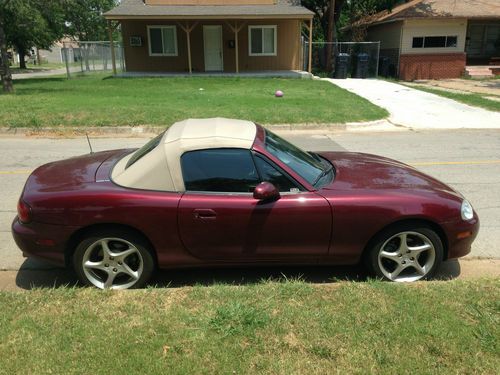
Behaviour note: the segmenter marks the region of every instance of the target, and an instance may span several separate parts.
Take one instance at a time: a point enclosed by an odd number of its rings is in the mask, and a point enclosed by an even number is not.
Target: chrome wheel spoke
[[[104,289],[109,289],[113,286],[113,282],[116,276],[116,273],[114,272],[108,272],[106,281],[103,284]]]
[[[114,253],[115,258],[117,258],[123,261],[130,255],[134,254],[138,252],[137,249],[133,248],[129,248],[125,250],[117,253]]]
[[[139,277],[139,275],[137,271],[133,271],[128,265],[124,263],[122,266],[122,268],[121,272],[131,277],[135,280],[137,280]]]
[[[400,240],[399,252],[404,253],[408,251],[407,238],[407,234],[405,233],[403,233],[398,236],[398,237]]]
[[[426,271],[424,268],[426,266],[422,267],[417,261],[413,264],[412,265],[415,270],[416,270],[419,275],[425,275]]]
[[[386,251],[381,251],[380,253],[380,257],[392,260],[398,264],[400,264],[401,260],[400,259],[399,253],[390,252]]]
[[[432,247],[430,244],[426,243],[424,245],[408,247],[408,250],[412,253],[414,257],[417,257],[423,252],[431,249]]]
[[[88,269],[94,269],[101,270],[107,272],[107,270],[104,261],[93,262],[93,261],[88,260],[84,262],[84,267]]]
[[[406,267],[404,265],[400,264],[399,263],[395,270],[390,273],[390,279],[395,281],[400,274]]]
[[[100,243],[103,253],[103,255],[104,259],[108,259],[111,257],[113,257],[113,255],[110,249],[108,244],[108,240],[101,240]]]

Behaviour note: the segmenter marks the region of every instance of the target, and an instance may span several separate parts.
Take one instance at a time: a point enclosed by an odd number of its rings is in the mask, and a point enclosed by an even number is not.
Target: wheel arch
[[[448,240],[446,235],[443,229],[440,225],[433,221],[428,219],[420,218],[408,218],[406,219],[402,219],[391,223],[385,226],[375,233],[366,244],[363,249],[361,260],[365,259],[367,254],[371,248],[375,243],[380,235],[384,232],[389,230],[395,227],[401,226],[412,225],[422,225],[428,227],[437,233],[442,243],[443,247],[443,261],[448,258]]]
[[[115,223],[99,223],[97,224],[93,224],[80,228],[71,235],[66,244],[65,249],[65,263],[67,267],[71,267],[73,254],[79,242],[92,233],[99,231],[108,230],[127,231],[145,241],[153,257],[156,267],[157,263],[157,253],[155,247],[146,235],[138,229],[130,225]]]

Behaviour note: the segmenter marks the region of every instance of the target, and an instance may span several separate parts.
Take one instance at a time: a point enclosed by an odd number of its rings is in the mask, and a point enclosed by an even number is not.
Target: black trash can
[[[359,53],[356,57],[356,63],[354,75],[354,78],[366,78],[368,77],[369,67],[369,55],[365,53]]]
[[[336,57],[335,74],[335,78],[344,79],[346,79],[348,75],[350,63],[350,55],[346,53],[338,53]]]
[[[379,76],[388,77],[389,77],[390,73],[390,60],[389,58],[385,56],[381,56],[379,59],[379,63],[378,72]]]

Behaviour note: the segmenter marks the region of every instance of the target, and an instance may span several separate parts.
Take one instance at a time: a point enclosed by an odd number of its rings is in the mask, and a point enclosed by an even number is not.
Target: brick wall
[[[457,78],[461,77],[465,71],[466,59],[466,53],[449,53],[447,54],[402,54],[400,57],[400,63],[399,78],[407,81],[423,79],[434,79]]]

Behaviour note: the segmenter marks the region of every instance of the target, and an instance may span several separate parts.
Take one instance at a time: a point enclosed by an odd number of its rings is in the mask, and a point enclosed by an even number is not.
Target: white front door
[[[205,71],[223,71],[223,59],[222,30],[222,26],[218,25],[213,25],[207,26],[203,26],[204,42],[204,53]]]

